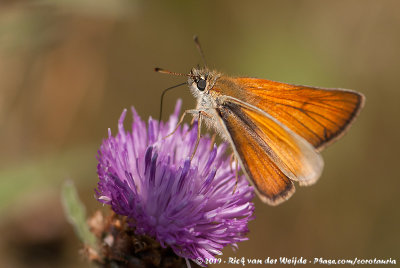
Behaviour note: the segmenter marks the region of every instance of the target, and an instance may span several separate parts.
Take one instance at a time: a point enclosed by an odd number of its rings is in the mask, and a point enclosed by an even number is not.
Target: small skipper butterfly
[[[183,121],[183,117],[187,114],[191,114],[198,120],[199,136],[201,123],[205,122],[207,126],[216,130],[220,136],[231,144],[234,154],[249,182],[253,184],[260,199],[270,205],[277,205],[288,199],[295,192],[294,181],[302,185],[310,185],[316,182],[321,175],[324,164],[319,152],[334,141],[340,138],[354,121],[363,106],[365,98],[361,93],[344,89],[320,88],[282,83],[263,79],[243,77],[229,77],[219,72],[205,68],[192,68],[189,74],[176,73],[156,68],[157,72],[186,76],[189,89],[197,100],[197,105],[196,109],[185,111],[178,125]],[[195,41],[205,62],[197,37]]]

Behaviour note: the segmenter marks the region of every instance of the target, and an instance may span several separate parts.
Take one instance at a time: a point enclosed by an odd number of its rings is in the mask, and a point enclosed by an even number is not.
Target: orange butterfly
[[[179,74],[156,68],[158,72],[187,76],[189,89],[197,99],[197,107],[193,110],[186,110],[179,123],[181,123],[185,114],[191,114],[199,120],[199,130],[203,121],[210,127],[215,129],[222,137],[230,143],[235,155],[248,179],[255,187],[257,193],[261,200],[271,205],[277,205],[288,199],[295,192],[294,181],[298,181],[300,185],[310,185],[316,182],[320,176],[323,168],[323,160],[319,153],[325,147],[342,136],[354,120],[363,106],[365,97],[361,94],[352,90],[319,88],[287,84],[263,79],[236,77],[229,77],[206,68],[193,68],[189,74]]]

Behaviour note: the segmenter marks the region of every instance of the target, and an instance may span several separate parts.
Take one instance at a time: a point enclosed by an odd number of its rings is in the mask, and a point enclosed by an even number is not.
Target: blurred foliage
[[[48,155],[39,159],[34,161],[17,163],[0,170],[0,214],[4,217],[6,211],[13,208],[11,204],[24,197],[27,193],[34,191],[40,192],[50,188],[59,188],[62,182],[67,178],[91,176],[89,175],[95,171],[89,171],[87,167],[80,164],[83,163],[94,166],[96,165],[95,159],[88,159],[87,155],[94,154],[96,147],[92,146],[86,147],[81,146],[70,151]],[[88,181],[82,181],[78,183],[85,187],[91,186]]]
[[[67,0],[11,0],[0,3],[0,231],[0,267],[60,267],[83,266],[77,252],[81,246],[60,211],[59,192],[62,183],[67,177],[75,181],[89,212],[100,206],[93,196],[96,185],[96,151],[110,126],[115,131],[119,116],[123,109],[133,105],[144,118],[158,115],[160,94],[163,89],[182,82],[181,78],[162,75],[153,72],[153,67],[162,67],[173,71],[186,72],[202,61],[191,39],[194,34],[199,35],[209,66],[231,75],[251,76],[292,83],[324,87],[338,87],[355,89],[367,95],[366,107],[346,137],[323,152],[326,166],[320,182],[310,188],[299,188],[291,200],[276,208],[267,207],[256,200],[256,220],[251,223],[250,241],[241,243],[237,252],[226,249],[224,256],[272,257],[289,256],[320,257],[394,257],[398,256],[400,215],[395,207],[400,201],[400,182],[397,170],[400,128],[397,118],[400,114],[398,82],[400,51],[400,3],[395,0],[346,0],[332,1],[304,0],[266,1],[221,1]],[[184,109],[193,108],[195,102],[186,88],[182,87],[167,94],[163,118],[171,111],[178,97],[184,100]]]
[[[87,223],[87,218],[85,205],[81,201],[78,196],[77,190],[71,181],[66,181],[63,186],[61,196],[65,214],[68,220],[73,226],[77,235],[83,244],[91,247],[96,249],[96,238],[92,232],[90,232],[89,227]]]

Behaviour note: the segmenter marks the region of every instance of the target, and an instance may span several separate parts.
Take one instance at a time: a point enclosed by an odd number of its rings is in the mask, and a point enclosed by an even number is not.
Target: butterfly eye
[[[202,79],[200,79],[197,83],[197,87],[200,91],[204,91],[206,87],[206,80]]]

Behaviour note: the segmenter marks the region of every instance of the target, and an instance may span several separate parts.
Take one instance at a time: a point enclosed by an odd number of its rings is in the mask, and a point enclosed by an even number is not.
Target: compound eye
[[[197,86],[200,91],[204,91],[206,87],[206,80],[202,79],[201,79],[197,82]]]

